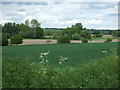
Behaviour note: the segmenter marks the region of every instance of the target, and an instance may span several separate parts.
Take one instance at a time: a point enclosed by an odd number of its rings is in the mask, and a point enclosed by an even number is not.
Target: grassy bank
[[[13,58],[8,58],[4,60],[3,61],[3,75],[2,73],[3,79],[3,88],[117,88],[118,86],[118,59],[116,54],[112,54],[108,56],[107,57],[96,60],[94,60],[91,62],[87,64],[84,64],[73,67],[55,67],[45,64],[37,63],[39,62],[34,63],[30,61],[25,59]]]

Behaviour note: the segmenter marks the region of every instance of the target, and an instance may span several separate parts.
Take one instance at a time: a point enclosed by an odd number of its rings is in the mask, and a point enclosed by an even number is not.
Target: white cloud
[[[54,1],[58,2],[62,2],[60,1],[67,2],[119,2],[119,0],[2,0],[0,1],[9,2],[31,2],[29,1],[34,2],[47,2],[45,1],[50,2],[54,2],[52,1],[56,2]]]
[[[36,19],[40,22],[41,22],[42,27],[67,27],[73,25],[71,24],[79,23],[79,22],[83,24],[86,28],[108,28],[112,27],[113,28],[117,28],[117,18],[116,14],[118,13],[117,7],[117,3],[103,3],[105,2],[99,3],[91,3],[93,2],[87,3],[79,3],[81,2],[76,3],[72,3],[67,1],[60,3],[56,4],[55,2],[50,2],[48,1],[46,5],[39,4],[38,5],[39,1],[36,6],[36,3],[30,3],[29,1],[29,5],[25,3],[24,4],[16,3],[7,4],[3,4],[2,11],[2,16],[3,16],[2,20],[3,20],[2,22],[12,21],[13,22],[19,23],[23,22],[22,23],[27,19],[31,20],[32,19]]]
[[[102,20],[92,19],[93,20],[88,20],[84,23],[88,25],[89,24],[101,24],[102,22]]]

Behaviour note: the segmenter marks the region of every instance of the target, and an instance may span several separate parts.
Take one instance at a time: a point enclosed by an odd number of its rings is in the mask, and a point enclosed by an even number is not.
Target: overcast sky
[[[6,2],[2,1],[0,4],[0,8],[2,8],[0,12],[1,12],[0,15],[0,23],[3,24],[6,22],[10,22],[23,23],[27,19],[31,20],[32,19],[36,19],[40,22],[42,27],[46,28],[47,27],[62,28],[69,27],[73,24],[78,23],[82,23],[84,27],[88,28],[105,29],[117,29],[118,27],[118,0],[115,0],[113,3],[113,0],[106,0],[106,2],[96,2],[95,0],[83,2],[82,0],[70,1],[64,0],[54,0],[50,1],[44,0],[35,0],[32,2],[33,0],[30,1],[26,0],[22,1],[24,0],[19,1],[17,0],[6,0]]]

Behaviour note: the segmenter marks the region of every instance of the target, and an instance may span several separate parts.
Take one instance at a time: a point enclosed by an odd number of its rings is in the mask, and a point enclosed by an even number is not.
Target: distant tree
[[[75,23],[77,24],[70,26],[72,27],[66,27],[68,28],[64,29],[62,33],[64,34],[68,34],[71,39],[72,37],[72,35],[76,33],[79,34],[83,29],[83,27],[81,23]]]
[[[75,33],[80,33],[83,29],[83,27],[81,23],[77,23],[74,25],[72,25],[71,29],[75,30]]]
[[[30,26],[30,21],[29,20],[25,20],[25,24],[26,26]]]
[[[82,31],[80,34],[80,37],[83,38],[87,39],[91,39],[91,35],[89,31],[85,30],[86,31]]]
[[[2,40],[0,40],[0,45],[2,43],[2,46],[8,46],[8,41],[7,37],[3,36],[2,35]],[[1,42],[1,41],[2,41],[3,42]]]
[[[34,31],[33,29],[33,35],[34,33],[33,38],[43,38],[43,29],[39,27],[36,27]]]
[[[40,23],[35,19],[33,19],[32,18],[31,23],[32,28],[39,27],[40,27]]]
[[[0,33],[2,33],[2,25],[0,23]]]
[[[8,22],[9,23],[5,23],[2,29],[2,32],[5,33],[9,33],[10,35],[11,36],[19,33],[20,29],[20,28],[19,24],[12,23]]]
[[[120,37],[120,31],[118,30],[119,31],[114,30],[113,32],[112,30],[112,36],[115,37]]]
[[[80,35],[76,33],[72,35],[72,39],[75,40],[80,40]]]
[[[93,34],[96,35],[101,34],[101,32],[97,30],[94,30]]]

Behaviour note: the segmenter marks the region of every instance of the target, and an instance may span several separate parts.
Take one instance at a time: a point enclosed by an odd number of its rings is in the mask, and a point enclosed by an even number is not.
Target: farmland
[[[113,42],[111,43],[86,43],[80,44],[82,43],[78,44],[53,44],[47,45],[49,44],[43,45],[30,45],[16,46],[18,45],[14,46],[10,46],[4,47],[2,48],[3,52],[3,59],[10,57],[14,57],[26,59],[26,58],[31,60],[32,61],[40,61],[39,55],[41,54],[39,53],[50,51],[50,54],[48,56],[50,64],[57,65],[58,63],[58,59],[59,61],[60,56],[67,57],[68,59],[67,63],[64,64],[75,66],[73,65],[84,63],[89,61],[90,60],[95,60],[99,58],[105,57],[111,53],[111,49],[116,48],[117,50],[118,46],[118,43],[117,42]],[[103,51],[106,51],[106,53],[101,52]]]

